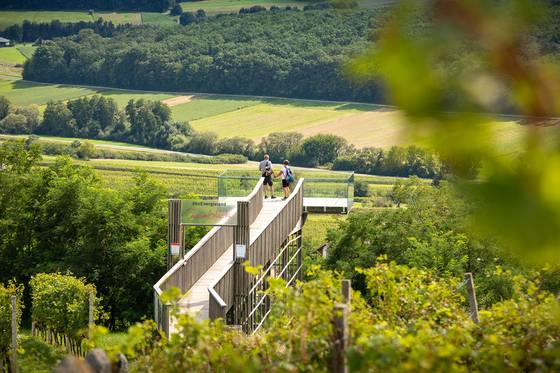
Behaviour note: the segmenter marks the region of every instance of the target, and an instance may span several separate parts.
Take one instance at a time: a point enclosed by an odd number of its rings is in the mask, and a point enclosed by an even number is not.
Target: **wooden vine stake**
[[[12,316],[11,320],[12,332],[12,355],[10,363],[12,372],[17,372],[17,315],[17,300],[15,295],[11,295]]]
[[[466,283],[468,296],[469,300],[470,310],[470,317],[475,323],[479,323],[479,317],[478,308],[475,289],[474,284],[472,273],[464,273],[464,278]]]
[[[342,280],[341,285],[343,303],[338,303],[334,306],[333,329],[333,334],[332,338],[333,342],[333,372],[338,373],[347,373],[348,369],[346,356],[346,352],[349,342],[348,319],[348,314],[350,306],[351,296],[351,284],[350,280]]]
[[[88,318],[88,339],[91,339],[94,325],[94,293],[92,290],[89,294],[89,304],[88,311],[89,309]]]

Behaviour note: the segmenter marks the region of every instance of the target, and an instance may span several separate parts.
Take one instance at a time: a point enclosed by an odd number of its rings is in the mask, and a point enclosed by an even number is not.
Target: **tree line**
[[[54,20],[50,22],[32,22],[25,19],[21,25],[15,24],[4,29],[0,34],[1,36],[16,42],[35,42],[39,40],[49,40],[54,38],[77,34],[81,29],[90,29],[94,32],[104,37],[111,37],[117,32],[121,31],[130,26],[129,24],[121,25],[115,25],[110,21],[104,21],[101,17],[96,21],[87,22],[83,21],[71,23]]]
[[[24,79],[49,82],[89,84],[155,90],[189,91],[362,101],[383,101],[381,90],[376,84],[357,82],[345,74],[345,66],[351,56],[364,49],[367,42],[371,20],[382,16],[383,12],[321,10],[293,11],[273,11],[205,17],[184,27],[169,28],[152,25],[147,25],[126,29],[110,38],[104,38],[89,30],[83,30],[77,35],[55,40],[39,47],[32,58],[24,65]]]
[[[140,11],[163,12],[167,10],[175,5],[175,0],[47,0],[3,0],[0,4],[0,9],[17,9],[58,10],[73,10],[80,9],[87,10],[91,9],[96,10],[133,10]]]
[[[130,100],[124,109],[120,110],[113,99],[96,95],[63,102],[48,102],[41,120],[37,106],[20,107],[14,106],[4,97],[0,97],[0,133],[11,134],[40,134],[56,136],[116,140],[163,149],[207,155],[221,155],[220,159],[228,163],[245,161],[242,156],[259,161],[265,153],[269,154],[273,162],[280,163],[285,159],[298,166],[319,167],[377,175],[398,176],[414,175],[425,178],[441,177],[445,169],[436,155],[425,149],[415,146],[394,146],[390,149],[372,148],[357,149],[341,137],[328,134],[320,134],[305,138],[298,132],[278,132],[269,134],[257,144],[253,140],[239,136],[220,139],[216,133],[205,131],[195,131],[188,123],[172,121],[170,107],[158,101]],[[81,148],[55,149],[50,153],[76,155]]]

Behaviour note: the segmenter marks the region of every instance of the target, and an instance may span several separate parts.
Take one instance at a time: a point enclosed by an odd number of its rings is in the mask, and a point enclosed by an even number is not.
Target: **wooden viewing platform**
[[[224,272],[234,264],[233,245],[231,245],[214,263],[183,297],[179,302],[178,313],[189,313],[199,320],[205,320],[209,318],[209,292],[208,288],[213,286],[217,282]],[[262,209],[256,219],[250,226],[250,230],[251,244],[255,241],[287,202],[280,199],[270,200],[264,200]],[[175,332],[174,323],[171,323],[170,333]]]
[[[304,197],[304,178],[300,179],[288,199],[264,199],[262,177],[247,198],[223,197],[218,200],[236,206],[234,219],[228,218],[226,225],[219,225],[210,230],[192,249],[185,253],[180,200],[169,200],[168,271],[154,286],[155,320],[167,335],[177,332],[175,315],[188,313],[199,320],[222,318],[229,323],[240,325],[245,332],[254,332],[263,324],[270,311],[270,301],[265,293],[268,277],[282,277],[288,286],[301,279],[302,263],[302,228],[305,213],[347,213],[351,208],[351,198]],[[161,293],[173,287],[178,287],[182,295],[176,305],[163,304],[160,299]],[[261,268],[257,276],[246,273],[243,264],[246,260],[251,266]],[[175,256],[172,249],[180,251]]]

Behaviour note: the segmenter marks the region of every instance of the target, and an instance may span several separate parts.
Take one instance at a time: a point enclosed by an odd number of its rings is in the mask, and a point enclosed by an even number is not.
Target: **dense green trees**
[[[314,166],[314,167],[334,162],[336,159],[342,152],[347,145],[347,141],[343,138],[335,135],[325,134],[319,134],[305,139],[301,145],[301,149],[302,155],[309,165]]]
[[[69,137],[102,138],[119,140],[166,149],[182,149],[194,131],[187,123],[172,122],[170,108],[158,101],[130,100],[123,112],[119,110],[114,100],[100,96],[92,96],[69,101],[65,103],[61,101],[47,103],[41,124],[36,130],[36,133]],[[3,124],[0,120],[0,131]]]
[[[425,178],[432,178],[436,176],[441,176],[444,172],[444,167],[439,159],[432,151],[416,146],[393,146],[387,151],[380,148],[367,147],[362,149],[348,149],[340,156],[334,160],[333,169],[338,170],[354,171],[359,173],[383,175],[398,176],[405,176],[414,175]]]
[[[82,9],[85,11],[90,9],[113,10],[137,10],[158,12],[162,12],[167,10],[171,7],[175,5],[175,0],[47,0],[3,0],[0,4],[0,8],[5,9],[30,9],[53,10],[71,10]]]
[[[123,30],[130,25],[115,25],[110,21],[105,21],[100,17],[96,22],[86,22],[82,21],[73,23],[63,23],[57,20],[49,22],[32,22],[25,20],[21,25],[17,24],[10,26],[3,30],[0,30],[0,35],[13,41],[18,42],[30,42],[34,43],[38,40],[46,40],[75,34],[84,29],[91,29],[96,33],[106,37],[112,36],[117,32]]]
[[[90,30],[83,30],[77,35],[47,43],[39,48],[32,59],[25,64],[24,74],[25,79],[44,81],[68,82],[157,90],[212,92],[369,101],[381,99],[378,88],[349,80],[345,77],[344,66],[349,57],[365,46],[370,19],[379,15],[366,11],[293,11],[281,10],[238,15],[226,15],[210,18],[203,22],[194,22],[185,27],[166,28],[154,26],[146,26],[130,28],[110,38],[103,38]]]
[[[114,327],[122,326],[139,319],[151,312],[151,288],[165,270],[165,243],[166,227],[164,205],[159,201],[165,197],[164,189],[143,175],[138,175],[135,186],[126,192],[111,190],[105,187],[89,168],[73,165],[69,159],[61,158],[49,167],[43,168],[36,167],[40,157],[37,145],[26,146],[23,142],[7,141],[0,146],[0,240],[0,283],[15,278],[20,284],[26,284],[34,273],[68,270],[96,285],[98,293],[102,298],[102,306],[110,315],[107,323]]]

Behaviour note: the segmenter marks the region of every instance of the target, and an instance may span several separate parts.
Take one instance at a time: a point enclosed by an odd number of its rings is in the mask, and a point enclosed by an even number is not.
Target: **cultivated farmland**
[[[42,108],[50,100],[67,100],[98,94],[114,99],[122,109],[130,99],[160,100],[170,104],[174,120],[189,122],[197,131],[211,131],[217,133],[220,138],[239,136],[250,138],[257,142],[272,132],[296,131],[307,137],[322,133],[329,133],[343,137],[350,143],[359,148],[374,147],[388,148],[394,145],[405,145],[416,141],[411,135],[411,127],[406,125],[401,114],[393,108],[366,104],[356,104],[289,99],[275,99],[202,94],[182,94],[166,92],[149,92],[52,84],[42,84],[0,75],[0,95],[5,96],[16,105],[25,105],[36,104]],[[489,127],[489,136],[493,137],[497,148],[504,154],[516,152],[529,128],[521,125],[517,117],[504,117]],[[558,132],[557,120],[550,120],[537,130],[554,134]]]

